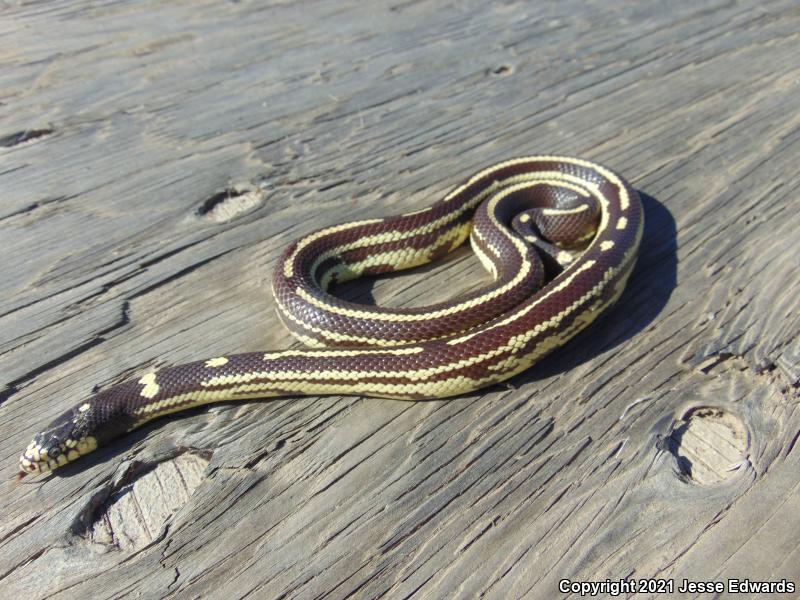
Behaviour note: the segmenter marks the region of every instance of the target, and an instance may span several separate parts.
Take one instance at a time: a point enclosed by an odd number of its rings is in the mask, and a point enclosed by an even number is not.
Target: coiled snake
[[[580,159],[551,156],[532,156],[502,162],[481,171],[429,208],[398,216],[353,222],[321,229],[298,240],[285,251],[272,280],[279,315],[292,333],[310,348],[220,356],[152,372],[98,392],[57,418],[31,442],[20,458],[20,474],[48,472],[82,456],[107,441],[157,417],[212,402],[278,396],[344,394],[406,399],[442,398],[473,391],[513,377],[581,331],[620,296],[634,265],[643,227],[642,207],[636,192],[625,180],[602,166]],[[393,309],[347,303],[326,293],[330,284],[363,276],[395,271],[427,263],[459,246],[467,238],[495,281],[483,288],[444,303],[421,308]],[[554,277],[543,286],[546,272]]]

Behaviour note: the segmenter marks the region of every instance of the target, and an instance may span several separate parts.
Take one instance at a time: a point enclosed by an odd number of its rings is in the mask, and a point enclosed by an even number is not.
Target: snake
[[[76,460],[113,439],[159,417],[210,403],[273,397],[348,395],[409,400],[436,399],[468,394],[516,376],[579,333],[618,300],[635,265],[645,220],[637,191],[615,171],[591,161],[566,156],[534,155],[507,160],[488,166],[426,208],[399,215],[358,220],[319,229],[289,244],[278,262],[271,282],[278,316],[304,347],[219,356],[156,370],[97,391],[62,414],[35,436],[19,458],[19,476],[48,473]],[[418,307],[388,307],[348,302],[329,292],[331,286],[365,276],[373,276],[424,265],[456,249],[467,239],[492,281],[444,302]]]

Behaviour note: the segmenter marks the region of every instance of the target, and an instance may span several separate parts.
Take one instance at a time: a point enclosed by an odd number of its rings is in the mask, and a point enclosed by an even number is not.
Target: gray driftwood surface
[[[800,240],[800,12],[795,2],[500,2],[95,2],[2,2],[0,19],[0,477],[0,596],[4,598],[558,598],[558,582],[628,578],[800,580],[799,244]],[[343,396],[224,404],[153,424],[55,476],[14,482],[17,457],[35,432],[92,391],[159,366],[236,352],[285,348],[294,343],[275,318],[267,280],[277,258],[289,241],[320,226],[422,208],[481,167],[498,160],[530,153],[565,153],[600,161],[626,175],[644,195],[647,223],[640,261],[621,302],[605,319],[512,384],[448,401],[410,403]],[[477,285],[487,277],[467,248],[442,265],[339,290],[348,299],[399,305],[430,304]]]

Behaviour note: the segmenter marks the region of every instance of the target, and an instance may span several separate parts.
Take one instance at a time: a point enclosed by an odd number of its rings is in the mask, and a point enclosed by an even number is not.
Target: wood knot
[[[242,214],[252,211],[261,206],[266,196],[264,190],[259,188],[253,189],[246,187],[234,187],[215,194],[206,199],[197,210],[196,214],[206,220],[219,223],[231,221]]]
[[[680,422],[676,424],[666,441],[670,451],[676,458],[680,471],[687,479],[702,485],[711,485],[719,483],[731,477],[746,464],[749,445],[749,434],[743,421],[737,416],[718,407],[703,406],[690,409],[683,416]]]
[[[202,482],[209,457],[191,452],[184,452],[170,460],[137,467],[122,484],[94,511],[93,520],[85,536],[95,543],[129,552],[143,548],[159,537],[168,521],[188,500],[195,488]]]

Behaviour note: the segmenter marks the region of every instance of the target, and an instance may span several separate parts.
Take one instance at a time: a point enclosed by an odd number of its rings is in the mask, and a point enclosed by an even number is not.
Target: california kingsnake
[[[278,396],[344,394],[406,399],[442,398],[474,391],[514,376],[578,333],[618,299],[633,268],[643,229],[642,207],[636,192],[624,179],[600,165],[580,159],[552,156],[531,156],[498,163],[478,173],[430,207],[402,215],[336,225],[306,235],[287,248],[274,274],[273,287],[279,316],[295,336],[311,348],[221,356],[148,373],[96,393],[57,418],[42,432],[37,434],[20,459],[21,475],[50,471],[89,452],[110,439],[162,415],[213,402]],[[459,246],[471,234],[471,245],[494,279],[492,284],[447,302],[422,308],[391,309],[347,303],[327,293],[330,283],[408,268],[426,263]],[[542,287],[546,272],[554,277]]]

